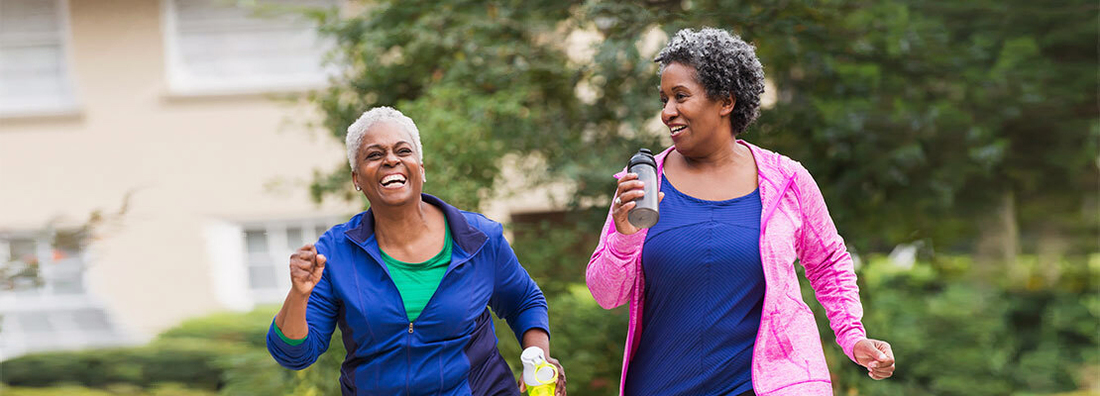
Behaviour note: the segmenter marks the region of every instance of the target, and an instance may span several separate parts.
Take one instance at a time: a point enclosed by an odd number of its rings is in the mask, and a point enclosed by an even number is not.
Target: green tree
[[[333,63],[341,70],[329,88],[314,94],[311,98],[325,114],[324,126],[342,142],[346,129],[364,110],[376,106],[395,106],[415,120],[421,132],[428,178],[425,190],[463,208],[476,209],[500,173],[499,160],[508,153],[555,146],[561,137],[545,131],[572,130],[579,114],[570,82],[576,78],[560,49],[551,44],[556,22],[568,16],[569,2],[553,1],[519,2],[509,4],[478,2],[385,1],[366,5],[362,13],[346,19],[330,13],[323,21],[322,31],[338,41]],[[313,186],[314,197],[319,200],[331,194],[350,197],[349,173],[344,165],[337,165],[331,175],[318,175]]]

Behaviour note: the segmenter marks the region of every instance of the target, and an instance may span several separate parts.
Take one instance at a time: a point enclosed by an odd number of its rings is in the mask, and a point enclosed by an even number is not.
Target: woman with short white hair
[[[477,213],[459,210],[437,198],[421,192],[426,178],[419,132],[412,120],[393,108],[379,107],[367,111],[347,129],[346,146],[354,185],[369,201],[370,209],[327,231],[315,244],[303,246],[289,258],[293,286],[267,334],[268,351],[282,366],[297,370],[310,366],[327,347],[335,326],[339,324],[348,354],[342,365],[340,379],[343,394],[519,395],[519,389],[510,369],[498,351],[489,308],[509,324],[523,347],[538,346],[559,369],[558,395],[565,395],[564,373],[549,353],[549,331],[546,302],[538,286],[523,269],[502,233],[502,226]]]

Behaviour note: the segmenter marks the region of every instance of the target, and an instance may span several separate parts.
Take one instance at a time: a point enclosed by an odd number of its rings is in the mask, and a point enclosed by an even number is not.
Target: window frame
[[[51,104],[22,108],[6,109],[0,106],[0,119],[31,117],[65,116],[79,114],[82,107],[82,103],[78,94],[74,70],[74,59],[72,45],[72,24],[69,4],[68,0],[53,0],[57,6],[57,20],[59,28],[57,32],[61,55],[61,83],[68,87],[68,95]],[[4,61],[0,55],[0,62]]]
[[[242,263],[245,273],[245,287],[250,298],[257,304],[269,304],[282,302],[291,287],[288,265],[290,256],[301,246],[290,246],[287,229],[298,227],[302,232],[302,243],[314,243],[326,232],[334,226],[345,221],[334,217],[312,217],[295,219],[260,221],[240,223],[241,234],[240,239],[244,255]],[[253,267],[265,268],[274,271],[276,281],[274,287],[264,288],[253,287],[251,271]],[[248,245],[248,232],[262,231],[265,238],[266,251],[261,253],[251,251]],[[265,254],[271,259],[267,265],[253,265],[253,254]]]
[[[72,260],[78,260],[81,267],[79,277],[81,287],[79,293],[57,293],[51,273],[57,269],[50,266],[59,261],[53,259],[56,230],[48,229],[37,231],[20,231],[0,232],[0,259],[5,265],[10,259],[10,245],[13,240],[33,240],[36,259],[40,264],[40,276],[43,280],[43,286],[28,290],[0,290],[0,342],[1,360],[33,352],[108,346],[129,345],[137,341],[118,325],[110,309],[89,292],[87,273],[87,252],[85,248],[80,249]],[[106,325],[102,328],[87,328],[75,315],[82,310],[102,315]],[[25,329],[23,321],[27,315],[39,315],[49,329],[44,331],[40,329]]]
[[[165,79],[169,96],[187,97],[206,96],[248,95],[287,92],[303,92],[325,87],[332,72],[323,66],[322,72],[313,78],[269,78],[262,82],[252,81],[235,81],[231,78],[207,79],[189,74],[183,58],[178,25],[178,13],[175,2],[182,0],[160,0],[161,6],[162,37],[164,45]],[[323,62],[322,58],[317,62]]]
[[[35,257],[39,265],[39,276],[43,282],[42,286],[27,290],[0,290],[0,309],[8,301],[15,298],[26,299],[56,299],[63,300],[71,297],[82,298],[88,295],[87,270],[87,252],[83,248],[77,252],[75,257],[63,260],[55,260],[52,256],[54,250],[53,245],[57,231],[48,229],[38,232],[6,232],[0,233],[0,265],[5,265],[11,260],[10,253],[10,243],[15,240],[30,240],[34,242]],[[75,268],[79,273],[78,277],[81,287],[77,293],[57,292],[57,277],[52,275],[71,270],[75,263]],[[67,267],[57,267],[58,263]]]

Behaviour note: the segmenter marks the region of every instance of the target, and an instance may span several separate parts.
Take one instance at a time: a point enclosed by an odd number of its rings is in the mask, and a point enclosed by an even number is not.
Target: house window
[[[22,234],[0,234],[0,330],[0,350],[4,351],[4,358],[10,358],[31,352],[127,344],[132,340],[126,337],[114,323],[106,308],[87,293],[84,280],[85,260],[81,232],[60,231]]]
[[[68,69],[66,42],[68,37],[67,20],[65,16],[64,2],[60,0],[0,0],[0,116],[51,114],[75,111],[76,103]]]
[[[315,23],[303,15],[304,9],[336,7],[340,0],[164,0],[167,60],[169,88],[175,94],[202,94],[243,93],[309,89],[321,86],[326,82],[326,71],[322,63],[322,56],[332,47],[330,42],[319,37]]]
[[[83,276],[85,267],[79,232],[54,232],[35,235],[31,234],[0,236],[0,292],[25,297],[80,295],[85,292]]]
[[[329,219],[321,220],[310,220],[283,222],[272,222],[245,226],[243,234],[246,259],[248,284],[253,300],[260,303],[282,302],[291,286],[289,274],[289,258],[292,253],[307,243],[314,243],[336,220]]]

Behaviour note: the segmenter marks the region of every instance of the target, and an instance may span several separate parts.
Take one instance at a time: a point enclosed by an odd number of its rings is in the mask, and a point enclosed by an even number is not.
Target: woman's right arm
[[[629,301],[639,269],[642,249],[646,233],[630,225],[627,219],[627,213],[635,206],[634,199],[644,196],[643,183],[637,180],[637,175],[632,173],[619,173],[618,187],[606,220],[597,246],[587,266],[586,273],[586,283],[595,300],[605,309],[611,309],[624,304]]]
[[[332,297],[331,283],[325,270],[326,257],[311,245],[306,245],[292,255],[290,261],[290,270],[292,287],[281,309],[274,319],[267,335],[267,347],[274,359],[284,367],[297,370],[308,367],[323,353],[327,350],[335,325],[338,308]]]

